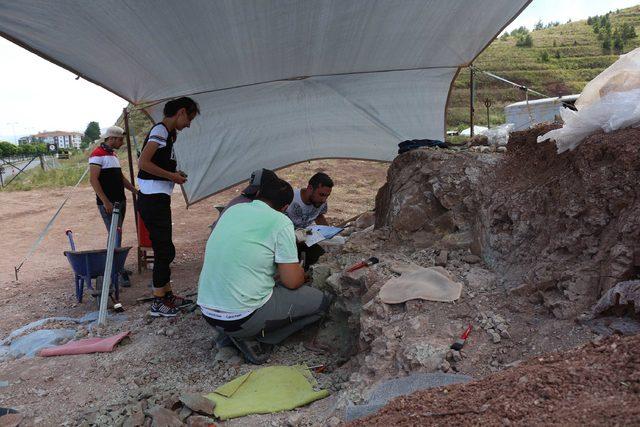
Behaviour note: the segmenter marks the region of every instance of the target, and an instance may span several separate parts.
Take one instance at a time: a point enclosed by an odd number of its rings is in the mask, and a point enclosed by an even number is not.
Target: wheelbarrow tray
[[[68,260],[74,272],[76,281],[76,295],[78,302],[82,302],[82,296],[85,281],[90,289],[91,287],[91,280],[104,275],[107,255],[107,249],[99,249],[97,250],[75,251],[65,251],[64,254]],[[111,277],[116,294],[116,299],[119,299],[118,275],[124,268],[125,262],[131,247],[123,247],[114,249],[113,263]]]

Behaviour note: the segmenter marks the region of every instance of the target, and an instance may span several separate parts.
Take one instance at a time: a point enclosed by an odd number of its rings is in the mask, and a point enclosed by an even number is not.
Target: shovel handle
[[[349,273],[357,270],[366,266],[366,261],[361,261],[357,263],[348,268],[348,269],[345,271]]]
[[[73,233],[71,229],[67,229],[65,232],[65,233],[67,236],[68,237],[71,248],[72,251],[76,251],[75,243],[74,242],[73,237]]]

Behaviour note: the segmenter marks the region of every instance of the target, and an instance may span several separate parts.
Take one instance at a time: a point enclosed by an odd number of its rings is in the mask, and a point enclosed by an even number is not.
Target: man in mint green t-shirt
[[[283,213],[293,198],[293,189],[287,182],[277,178],[262,185],[255,201],[232,206],[220,218],[206,245],[204,262],[200,276],[197,302],[206,321],[228,337],[243,353],[248,361],[258,364],[265,362],[268,355],[248,343],[254,339],[262,343],[276,344],[305,326],[321,319],[328,309],[331,297],[317,289],[302,285],[304,281],[304,272],[298,261],[294,228],[290,219]],[[277,274],[278,286],[274,278]]]

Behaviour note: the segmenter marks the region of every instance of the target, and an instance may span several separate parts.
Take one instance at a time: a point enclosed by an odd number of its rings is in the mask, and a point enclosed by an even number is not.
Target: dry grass
[[[87,153],[76,152],[68,159],[63,160],[58,159],[59,168],[43,170],[39,167],[33,168],[18,175],[9,185],[4,187],[0,191],[25,191],[43,188],[59,188],[75,185],[88,167],[87,162]],[[88,182],[88,173],[83,179],[83,183]]]
[[[531,32],[533,48],[515,47],[516,39],[510,35],[505,40],[497,39],[473,62],[479,68],[493,73],[551,96],[566,95],[581,92],[585,85],[602,71],[618,59],[619,54],[628,52],[640,46],[640,37],[628,41],[621,52],[602,49],[602,43],[589,25],[583,20]],[[475,119],[477,124],[486,126],[486,112],[483,102],[486,97],[494,102],[491,111],[491,124],[504,123],[503,107],[511,103],[524,100],[524,92],[485,76],[477,75],[476,82],[476,92]],[[464,68],[459,74],[451,94],[447,119],[448,129],[456,128],[461,124],[469,125],[469,70]],[[611,13],[610,19],[613,27],[627,23],[640,28],[640,5]],[[547,51],[550,57],[549,62],[541,62],[540,57],[543,51]]]

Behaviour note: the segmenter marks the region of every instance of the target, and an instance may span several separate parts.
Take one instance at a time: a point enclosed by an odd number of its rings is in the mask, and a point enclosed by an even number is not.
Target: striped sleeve
[[[154,126],[151,131],[149,135],[148,141],[156,143],[160,147],[166,146],[166,142],[168,137],[168,132],[164,125],[159,124]]]
[[[103,165],[104,156],[97,152],[96,153],[97,150],[93,152],[89,158],[89,164],[92,165],[97,165],[102,167]]]

